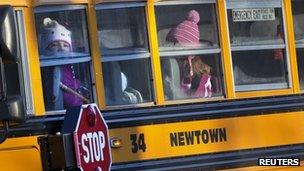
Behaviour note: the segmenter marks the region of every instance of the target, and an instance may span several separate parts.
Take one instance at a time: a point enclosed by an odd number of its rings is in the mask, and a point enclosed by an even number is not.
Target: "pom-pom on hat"
[[[200,18],[199,14],[196,10],[192,10],[188,12],[186,19],[182,23],[178,24],[175,28],[171,29],[168,35],[167,36],[167,40],[176,43],[178,43],[183,46],[187,46],[198,45],[199,43],[199,31],[197,23],[199,22]]]
[[[186,19],[189,21],[190,21],[196,24],[200,21],[200,17],[198,12],[195,10],[191,10],[188,14]]]
[[[43,31],[41,37],[41,50],[47,50],[48,46],[52,43],[56,41],[63,41],[69,44],[70,45],[70,49],[72,48],[71,39],[71,32],[63,26],[56,21],[49,18],[44,18],[43,23]]]

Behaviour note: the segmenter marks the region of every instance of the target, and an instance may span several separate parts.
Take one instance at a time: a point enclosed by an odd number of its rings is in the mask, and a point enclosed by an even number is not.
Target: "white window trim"
[[[100,57],[101,62],[119,61],[130,60],[137,59],[150,58],[150,53],[146,52],[148,53],[133,54],[127,55],[108,55],[110,56],[105,55],[101,55],[101,59]]]
[[[282,49],[286,49],[286,45],[285,44],[277,45],[270,45],[266,44],[264,45],[260,45],[244,46],[233,46],[232,44],[231,49],[232,53],[234,51],[246,51],[261,50],[267,50]]]
[[[197,50],[191,49],[187,50],[173,51],[162,51],[160,52],[160,56],[164,57],[167,56],[171,56],[169,57],[176,56],[181,56],[192,55],[196,55],[213,54],[218,54],[222,51],[218,48],[213,48],[211,49],[201,49]]]
[[[91,56],[86,56],[84,57],[77,58],[63,59],[50,59],[48,60],[44,59],[40,59],[40,67],[56,66],[60,65],[73,64],[79,63],[90,62],[91,60]]]
[[[288,88],[288,84],[284,82],[285,83],[277,83],[259,84],[258,83],[256,84],[239,85],[236,85],[235,91],[238,92],[245,91],[262,90],[271,90],[280,89],[284,89]]]

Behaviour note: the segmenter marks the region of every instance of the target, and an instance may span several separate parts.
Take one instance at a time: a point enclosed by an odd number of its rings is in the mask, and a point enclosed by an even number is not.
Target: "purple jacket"
[[[72,65],[68,64],[69,65],[65,65],[61,66],[61,72],[62,74],[61,81],[63,84],[76,91],[80,88],[81,84],[79,80],[75,78],[75,75],[74,70]],[[64,91],[63,94],[64,103],[66,107],[73,106],[77,106],[82,104],[82,100],[76,96],[68,92]]]

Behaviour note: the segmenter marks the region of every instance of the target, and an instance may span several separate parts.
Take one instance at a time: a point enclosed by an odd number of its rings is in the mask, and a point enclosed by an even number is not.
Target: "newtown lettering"
[[[170,133],[170,139],[171,147],[180,146],[192,145],[199,144],[205,144],[212,143],[223,142],[227,141],[227,139],[226,128],[213,128],[215,129],[210,129],[196,130],[192,131],[176,132]]]

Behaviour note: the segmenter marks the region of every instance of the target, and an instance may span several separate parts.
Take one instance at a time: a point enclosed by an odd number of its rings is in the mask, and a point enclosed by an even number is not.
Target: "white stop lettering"
[[[99,132],[91,132],[85,133],[81,135],[81,146],[85,153],[83,156],[85,163],[90,163],[102,161],[104,160],[103,150],[105,146],[105,136],[103,132],[101,131],[97,131]]]

